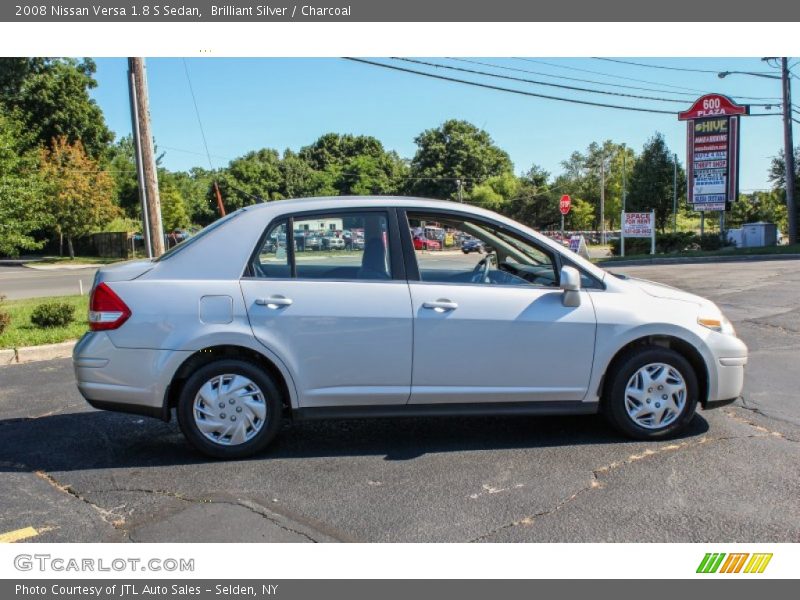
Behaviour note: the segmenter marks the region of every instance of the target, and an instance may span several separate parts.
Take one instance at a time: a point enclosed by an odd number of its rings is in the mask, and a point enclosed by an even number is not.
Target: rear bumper
[[[77,343],[73,352],[73,363],[78,390],[91,406],[100,409],[144,415],[169,420],[169,412],[165,402],[166,392],[174,374],[182,362],[193,353],[186,351],[116,348],[105,332],[89,332]]]

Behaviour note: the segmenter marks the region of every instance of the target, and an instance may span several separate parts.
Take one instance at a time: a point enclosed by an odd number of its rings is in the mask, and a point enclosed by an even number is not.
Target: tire
[[[188,442],[201,453],[214,458],[231,459],[247,457],[264,449],[276,436],[281,424],[282,398],[278,387],[270,375],[254,363],[237,359],[221,359],[201,367],[187,380],[178,398],[177,415],[180,427]],[[231,396],[218,397],[220,389],[246,383],[250,384],[242,389],[244,396],[231,389]],[[200,428],[204,422],[206,433]],[[238,377],[237,383],[233,383],[233,377]],[[203,390],[202,399],[199,393]]]
[[[632,438],[643,440],[657,440],[675,436],[685,428],[694,416],[699,396],[699,387],[696,374],[691,364],[679,352],[659,346],[646,346],[631,349],[616,360],[607,376],[603,400],[603,412],[612,425],[620,432]]]

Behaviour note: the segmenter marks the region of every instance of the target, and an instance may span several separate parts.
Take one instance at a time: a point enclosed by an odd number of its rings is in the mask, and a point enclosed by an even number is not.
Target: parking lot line
[[[12,543],[38,536],[39,532],[34,528],[29,526],[24,528],[0,534],[0,543]]]

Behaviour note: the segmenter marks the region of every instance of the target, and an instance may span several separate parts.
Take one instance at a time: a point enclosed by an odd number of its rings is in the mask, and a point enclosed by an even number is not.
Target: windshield
[[[179,243],[163,254],[159,257],[152,259],[156,262],[167,260],[192,244],[196,241],[225,223],[231,220],[243,212],[242,208],[213,222],[201,230],[196,234]]]

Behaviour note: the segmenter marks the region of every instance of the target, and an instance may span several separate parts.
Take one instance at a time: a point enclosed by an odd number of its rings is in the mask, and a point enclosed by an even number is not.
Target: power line
[[[508,88],[482,83],[449,77],[382,63],[364,59],[349,57],[343,57],[343,59],[397,71],[418,75],[430,78],[483,88],[526,96],[591,106],[649,113],[675,115],[673,111],[609,104],[548,95]]]
[[[612,87],[664,93],[687,96],[693,98],[697,97],[695,93],[683,92],[677,92],[656,88],[633,86],[610,82],[605,82],[591,79],[577,78],[560,75],[556,75],[544,72],[493,64],[471,59],[448,57],[448,60],[456,61],[480,65],[498,69],[519,72],[572,81],[602,85]]]
[[[553,63],[545,61],[534,59],[519,57],[512,57],[516,60],[544,65],[556,68],[571,70],[620,79],[642,83],[652,84],[701,94],[705,94],[709,91],[673,85],[661,82],[657,82],[635,78],[609,73]],[[764,97],[736,96],[741,99],[754,100],[771,100],[780,101],[779,97]]]
[[[605,61],[615,63],[630,65],[647,68],[659,69],[676,71],[687,72],[705,73],[717,75],[720,71],[716,70],[687,68],[658,65],[641,63],[633,61],[601,57],[591,57],[595,60]],[[759,72],[762,73],[770,73],[768,72]]]
[[[192,99],[201,135],[206,154],[210,168],[213,172],[214,169],[205,134],[197,103],[190,76],[186,59],[182,59],[185,72],[189,89]]]
[[[393,59],[438,68],[503,79],[545,86],[582,92],[618,96],[636,99],[650,100],[662,102],[670,102],[682,104],[686,104],[685,100],[662,98],[658,97],[637,95],[620,92],[616,92],[586,88],[550,82],[546,82],[517,77],[495,74],[483,71],[433,63],[416,59],[393,57]]]

